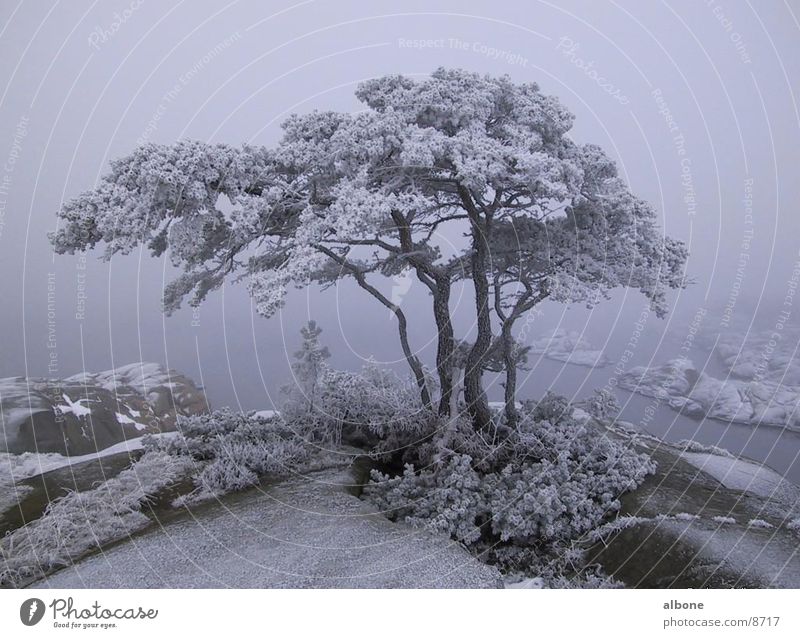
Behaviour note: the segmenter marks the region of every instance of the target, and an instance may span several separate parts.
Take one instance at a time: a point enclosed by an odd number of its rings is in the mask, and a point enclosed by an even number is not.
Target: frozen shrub
[[[434,415],[422,406],[417,385],[400,378],[391,371],[368,362],[360,372],[337,371],[324,362],[330,357],[328,349],[320,344],[319,337],[321,331],[312,320],[301,330],[302,344],[292,365],[293,383],[283,388],[286,398],[281,408],[282,418],[294,428],[307,432],[309,438],[323,443],[336,444],[345,443],[362,447],[371,452],[380,453],[414,445],[432,429]]]
[[[706,445],[693,440],[684,439],[679,441],[676,446],[688,452],[707,453],[719,456],[724,456],[730,458],[735,458],[735,455],[726,449],[711,445]]]
[[[538,405],[528,405],[519,424],[508,437],[497,442],[489,442],[477,435],[464,439],[452,435],[447,446],[454,454],[447,460],[436,460],[418,469],[408,465],[401,477],[391,477],[375,472],[365,492],[389,517],[444,531],[465,544],[490,547],[497,543],[542,549],[574,539],[602,524],[604,518],[618,510],[620,495],[637,487],[656,467],[649,458],[630,449],[595,426],[577,423],[571,419],[571,409],[565,399],[549,395]],[[482,448],[480,459],[460,451],[463,447]]]
[[[180,502],[186,503],[243,489],[256,483],[260,475],[284,473],[308,457],[308,447],[303,435],[285,424],[280,418],[268,418],[234,412],[226,408],[213,413],[180,418],[177,427],[178,435],[167,440],[150,437],[145,439],[145,448],[157,449],[194,461],[193,480],[197,491],[189,498],[183,498]]]
[[[581,406],[587,413],[593,417],[603,421],[616,419],[620,412],[620,406],[614,394],[610,391],[606,389],[595,389],[591,397],[582,402]]]
[[[323,364],[316,387],[316,398],[313,411],[303,414],[301,418],[289,421],[301,427],[308,427],[315,439],[336,444],[343,442],[367,448],[379,447],[383,450],[406,444],[428,430],[433,415],[422,407],[416,386],[399,378],[392,372],[369,363],[358,373],[338,371]],[[288,414],[298,414],[293,409]]]
[[[213,459],[204,466],[196,476],[195,483],[202,494],[207,495],[219,495],[230,492],[242,490],[258,483],[258,475],[245,464],[232,457],[224,456]]]
[[[174,457],[164,452],[149,451],[129,468],[95,488],[84,492],[72,492],[51,502],[41,517],[9,533],[0,540],[0,585],[15,586],[27,579],[41,576],[55,568],[70,564],[86,553],[99,548],[110,542],[124,537],[147,526],[150,519],[140,510],[148,499],[186,474],[189,466],[187,459]]]
[[[373,470],[372,477],[375,483],[369,486],[371,497],[385,510],[384,514],[393,519],[400,520],[435,531],[446,533],[467,544],[475,543],[481,538],[480,520],[488,512],[483,501],[481,490],[481,476],[472,469],[470,456],[455,456],[436,473],[415,473],[413,466],[408,465],[401,477],[391,478]]]
[[[570,418],[572,413],[572,408],[568,400],[564,397],[548,391],[542,399],[538,402],[528,402],[527,409],[532,411],[532,417],[534,421],[549,421],[556,424]]]

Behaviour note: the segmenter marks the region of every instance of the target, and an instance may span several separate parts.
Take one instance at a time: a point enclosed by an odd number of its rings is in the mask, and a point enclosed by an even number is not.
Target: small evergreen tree
[[[289,396],[285,409],[294,414],[312,414],[315,408],[315,401],[319,382],[324,366],[324,361],[330,357],[328,348],[320,344],[319,337],[322,331],[314,320],[310,320],[301,330],[302,343],[300,349],[294,353],[295,360],[292,365],[294,384],[284,389]]]

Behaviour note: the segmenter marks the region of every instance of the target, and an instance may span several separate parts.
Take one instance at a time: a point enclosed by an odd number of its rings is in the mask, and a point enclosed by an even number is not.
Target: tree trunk
[[[450,289],[451,285],[449,278],[438,278],[436,284],[433,307],[437,331],[437,344],[436,363],[440,386],[440,397],[438,409],[438,413],[443,416],[451,416],[451,400],[453,392],[454,353],[455,349],[454,335],[449,308]]]
[[[488,252],[485,232],[479,220],[472,218],[473,248],[471,258],[471,273],[474,285],[477,314],[477,338],[467,357],[464,379],[465,400],[476,429],[486,429],[491,421],[491,414],[482,385],[483,364],[484,358],[491,346],[492,334],[489,301],[489,285],[486,273]]]
[[[505,405],[506,425],[511,428],[515,427],[518,421],[518,416],[515,397],[517,378],[517,365],[513,350],[514,346],[514,341],[511,330],[513,323],[512,321],[504,321],[502,329],[502,335],[503,355],[506,374],[504,397]]]
[[[422,366],[419,360],[413,353],[408,340],[407,321],[404,313],[395,305],[392,309],[398,320],[398,329],[402,348],[407,362],[412,370],[417,384],[420,390],[422,403],[426,409],[433,409],[431,397],[427,385],[426,380]]]

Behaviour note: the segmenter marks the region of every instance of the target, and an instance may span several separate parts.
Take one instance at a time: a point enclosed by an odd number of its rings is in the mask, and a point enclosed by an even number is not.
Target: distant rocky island
[[[559,361],[566,363],[594,368],[608,365],[610,361],[601,350],[594,348],[583,334],[576,331],[567,331],[563,329],[556,329],[552,334],[540,336],[532,342],[530,352],[534,354],[540,354],[552,360]]]
[[[796,431],[800,430],[800,363],[789,346],[767,334],[755,334],[744,338],[732,336],[719,339],[714,346],[714,355],[722,367],[722,374],[715,375],[700,369],[688,358],[673,359],[657,367],[634,367],[618,379],[620,387],[647,396],[663,400],[665,404],[689,416],[709,418],[757,426],[763,425],[780,427]]]

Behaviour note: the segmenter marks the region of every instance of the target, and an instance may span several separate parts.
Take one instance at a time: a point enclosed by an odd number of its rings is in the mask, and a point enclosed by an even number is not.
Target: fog
[[[292,292],[282,313],[269,320],[257,317],[244,285],[226,285],[197,310],[186,308],[167,318],[160,311],[161,289],[175,274],[168,261],[142,252],[101,262],[99,250],[84,256],[54,256],[47,240],[61,203],[94,186],[112,160],[129,152],[142,140],[169,143],[181,138],[272,145],[280,138],[280,122],[291,112],[360,109],[353,93],[359,81],[389,73],[424,75],[443,65],[538,82],[545,93],[557,95],[576,116],[573,139],[598,144],[614,157],[634,191],[657,207],[666,233],[688,243],[691,287],[671,295],[668,318],[648,317],[634,353],[635,363],[660,363],[678,354],[697,312],[705,312],[702,329],[707,336],[773,329],[782,310],[800,316],[787,299],[800,248],[798,156],[800,124],[796,95],[800,73],[800,28],[793,3],[695,2],[457,2],[453,1],[160,3],[137,1],[1,4],[0,56],[4,90],[0,101],[0,258],[3,264],[0,355],[0,376],[61,377],[141,360],[162,362],[202,382],[213,406],[271,407],[286,380],[300,325],[309,317],[318,320],[337,367],[356,368],[369,358],[403,367],[394,323],[385,309],[348,282],[323,292],[314,288]],[[645,305],[642,295],[630,289],[591,309],[547,303],[533,321],[531,339],[560,325],[581,332],[614,360],[625,350]],[[400,285],[404,309],[411,319],[411,341],[429,364],[433,361],[431,302],[419,284],[385,281],[384,291]],[[474,314],[468,289],[454,294],[453,311],[458,337],[468,337]],[[708,350],[696,341],[689,356],[704,366]],[[550,382],[537,379],[536,391]]]

